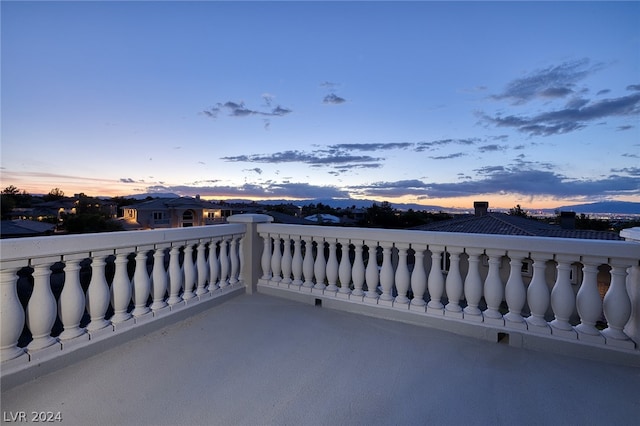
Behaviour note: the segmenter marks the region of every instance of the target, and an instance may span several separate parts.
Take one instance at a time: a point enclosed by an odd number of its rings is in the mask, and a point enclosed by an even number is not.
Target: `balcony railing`
[[[524,346],[531,341],[575,347],[577,353],[588,349],[620,355],[633,363],[640,361],[640,243],[632,241],[607,241],[524,237],[274,224],[265,215],[241,215],[229,217],[229,224],[188,228],[5,240],[1,241],[1,350],[3,375],[21,371],[140,326],[187,310],[228,293],[261,291],[315,303],[321,303],[371,315],[433,326],[460,333],[497,338],[511,335],[512,342]]]

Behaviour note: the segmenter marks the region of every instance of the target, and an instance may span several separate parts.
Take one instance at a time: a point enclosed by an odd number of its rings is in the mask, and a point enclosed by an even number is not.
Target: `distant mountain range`
[[[545,213],[552,214],[556,211],[571,211],[581,214],[602,214],[606,213],[630,215],[636,214],[640,215],[640,202],[610,201],[605,201],[601,202],[589,203],[569,206],[561,206],[554,208],[537,210]],[[381,204],[381,202],[373,200],[339,199],[310,198],[303,200],[291,200],[283,199],[258,201],[258,203],[264,205],[292,204],[302,206],[310,204],[317,204],[321,203],[336,208],[348,208],[354,206],[357,208],[366,208],[371,207],[374,203]],[[445,207],[434,205],[430,205],[399,203],[390,203],[394,208],[404,210],[412,209],[418,211],[441,211],[451,213],[458,213],[473,212],[473,205],[465,209]],[[146,193],[127,196],[124,198],[133,198],[142,200],[148,197],[159,198],[176,198],[180,196],[174,193]],[[253,201],[242,199],[225,199],[226,203],[250,203]]]

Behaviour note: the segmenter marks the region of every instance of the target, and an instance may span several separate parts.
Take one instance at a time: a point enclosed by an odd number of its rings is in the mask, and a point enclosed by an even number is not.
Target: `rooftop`
[[[240,295],[189,318],[148,333],[19,386],[2,392],[3,413],[60,412],[64,425],[108,424],[113,425],[301,425],[474,424],[632,424],[640,415],[637,397],[640,386],[640,369],[517,348],[451,334],[444,331],[310,305],[259,293]]]

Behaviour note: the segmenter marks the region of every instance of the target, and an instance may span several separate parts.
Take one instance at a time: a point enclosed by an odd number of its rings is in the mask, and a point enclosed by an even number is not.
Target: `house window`
[[[165,219],[164,218],[164,212],[153,212],[153,219],[156,221]]]

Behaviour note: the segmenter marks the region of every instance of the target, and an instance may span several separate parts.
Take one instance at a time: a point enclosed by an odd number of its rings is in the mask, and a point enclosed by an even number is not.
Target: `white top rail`
[[[179,241],[188,241],[219,236],[245,233],[246,228],[245,224],[221,224],[217,225],[155,230],[125,231],[106,233],[82,234],[24,238],[6,239],[2,240],[0,259],[3,263],[13,261],[45,257],[66,255],[80,253],[88,253],[121,248],[147,246],[157,244],[163,244]]]
[[[361,228],[275,224],[258,224],[258,232],[285,235],[294,235],[354,240],[384,242],[399,242],[413,244],[428,244],[455,247],[479,247],[485,249],[495,249],[525,251],[530,253],[539,252],[585,256],[595,256],[608,258],[631,259],[635,265],[640,259],[640,243],[632,241],[617,241],[546,237],[497,235],[425,231],[413,230],[396,230],[372,228]]]

